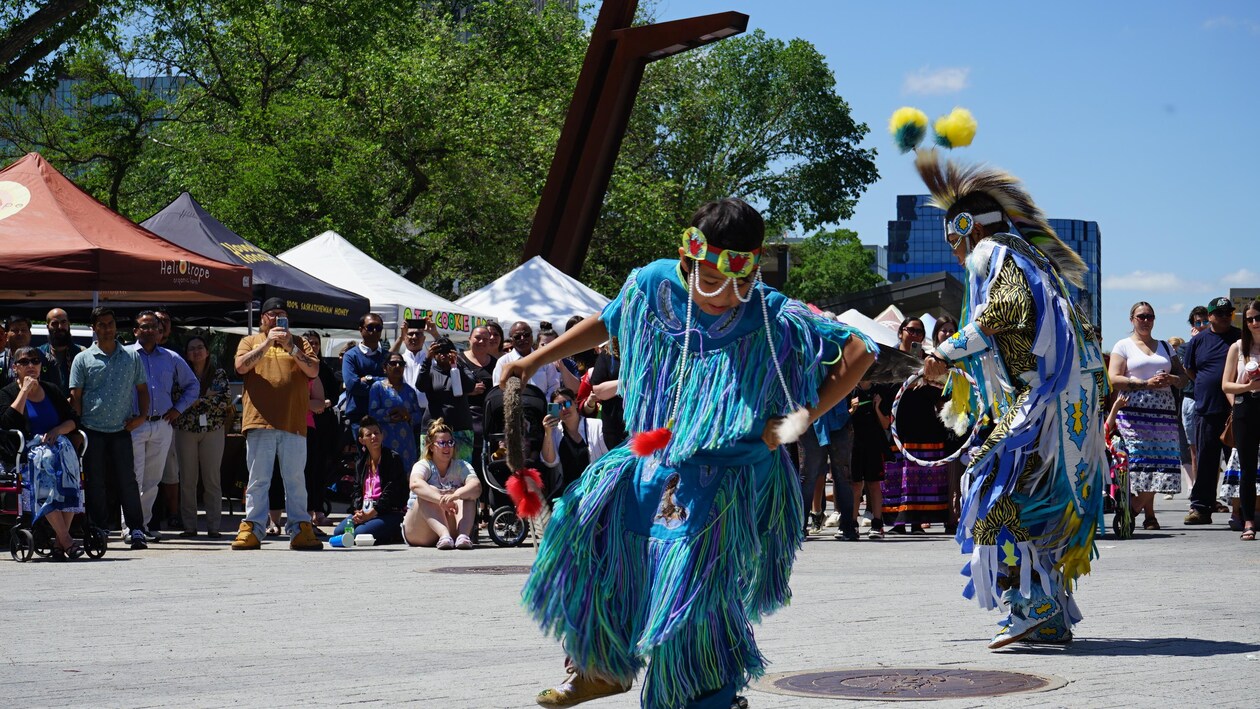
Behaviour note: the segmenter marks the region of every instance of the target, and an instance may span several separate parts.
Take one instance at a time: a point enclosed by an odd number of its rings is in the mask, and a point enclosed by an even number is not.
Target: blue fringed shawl
[[[797,405],[813,404],[829,365],[837,361],[848,337],[858,336],[872,352],[876,347],[868,338],[848,326],[813,315],[805,306],[762,284],[749,302],[721,316],[710,316],[694,309],[692,340],[679,410],[674,417],[673,435],[664,459],[671,465],[688,459],[699,450],[720,450],[743,438],[760,435],[767,418],[788,413],[788,405],[775,372],[766,338],[760,300],[764,294],[780,366]],[[619,342],[622,362],[620,388],[625,404],[627,430],[633,434],[667,425],[681,358],[688,295],[675,261],[661,260],[632,273],[618,298],[608,305],[601,317]]]

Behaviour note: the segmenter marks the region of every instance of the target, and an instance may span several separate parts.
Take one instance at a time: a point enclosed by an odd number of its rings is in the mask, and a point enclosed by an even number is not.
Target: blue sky
[[[1098,221],[1103,239],[1103,328],[1106,347],[1129,332],[1128,309],[1137,300],[1151,301],[1157,312],[1156,337],[1186,336],[1188,309],[1236,287],[1260,287],[1259,178],[1246,170],[1260,166],[1260,3],[1213,1],[1166,3],[1133,1],[1032,3],[803,0],[660,0],[655,7],[659,21],[735,9],[750,16],[750,30],[760,28],[773,38],[809,40],[825,56],[856,119],[872,128],[864,145],[877,148],[880,180],[869,188],[846,227],[857,231],[865,243],[886,243],[886,223],[893,215],[896,195],[924,192],[908,156],[900,155],[887,134],[887,119],[898,106],[914,104],[934,119],[958,105],[972,110],[980,126],[973,146],[955,151],[956,158],[996,164],[1021,177],[1048,216]]]

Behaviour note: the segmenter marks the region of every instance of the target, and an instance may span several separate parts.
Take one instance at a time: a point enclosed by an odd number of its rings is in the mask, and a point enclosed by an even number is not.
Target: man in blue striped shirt
[[[140,493],[146,535],[150,541],[160,540],[157,533],[149,530],[154,505],[173,438],[172,423],[197,400],[200,390],[196,377],[182,358],[157,344],[162,331],[155,311],[143,311],[137,316],[135,330],[137,342],[127,347],[137,355],[146,375],[149,395],[146,408],[141,410],[139,398],[134,399],[132,414],[144,417],[144,422],[131,431],[134,470]]]

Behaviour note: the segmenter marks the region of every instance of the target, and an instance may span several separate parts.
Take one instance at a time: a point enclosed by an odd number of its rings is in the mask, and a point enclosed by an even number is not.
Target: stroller
[[[531,532],[530,522],[519,516],[507,492],[506,485],[513,472],[507,460],[506,450],[502,446],[504,434],[487,434],[482,453],[484,483],[487,490],[487,499],[490,510],[487,531],[491,539],[498,547],[518,547]],[[550,498],[556,491],[561,481],[559,473],[536,463],[536,459],[530,458],[531,464],[538,469],[543,478],[544,496]]]
[[[37,555],[45,559],[53,555],[54,532],[45,518],[35,515],[48,499],[38,487],[28,462],[29,447],[22,432],[9,429],[1,434],[16,438],[17,452],[11,471],[0,472],[0,516],[13,520],[9,534],[10,554],[15,561],[24,562]],[[72,536],[80,539],[85,555],[91,559],[100,559],[107,551],[108,533],[87,524],[86,515],[81,514],[76,516],[70,530]],[[87,436],[81,431],[75,431],[69,436],[81,463],[88,444]]]

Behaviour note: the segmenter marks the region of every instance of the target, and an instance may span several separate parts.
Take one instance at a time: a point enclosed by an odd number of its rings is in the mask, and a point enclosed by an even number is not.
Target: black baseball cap
[[[1220,310],[1225,310],[1231,312],[1235,311],[1235,307],[1230,299],[1222,296],[1213,299],[1208,303],[1207,308],[1210,313]]]
[[[276,297],[272,297],[263,302],[260,312],[265,313],[274,310],[286,310],[287,312],[286,301],[282,298]]]

